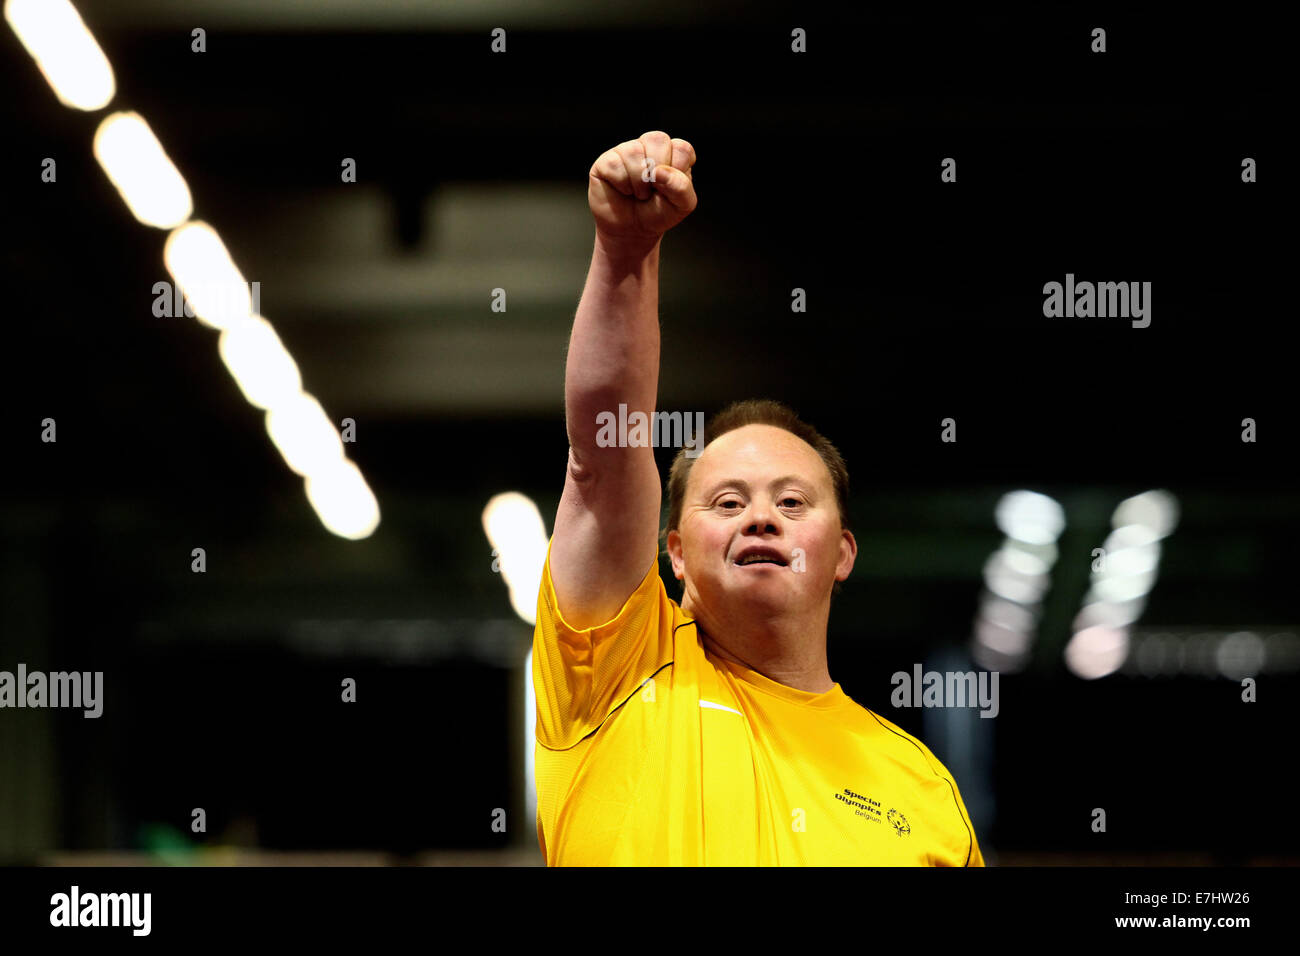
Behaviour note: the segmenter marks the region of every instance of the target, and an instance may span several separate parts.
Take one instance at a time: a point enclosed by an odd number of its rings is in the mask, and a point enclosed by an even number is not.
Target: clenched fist
[[[599,235],[610,241],[638,243],[657,241],[661,235],[684,219],[695,207],[697,202],[690,171],[696,157],[694,147],[684,139],[670,137],[662,131],[651,131],[604,152],[594,163],[589,174],[589,203]]]

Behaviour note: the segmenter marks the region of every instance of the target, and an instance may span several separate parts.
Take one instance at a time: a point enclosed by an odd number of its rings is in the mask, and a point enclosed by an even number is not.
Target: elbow
[[[579,459],[578,455],[573,444],[569,445],[567,473],[577,483],[588,483],[592,476],[592,471],[589,463]]]

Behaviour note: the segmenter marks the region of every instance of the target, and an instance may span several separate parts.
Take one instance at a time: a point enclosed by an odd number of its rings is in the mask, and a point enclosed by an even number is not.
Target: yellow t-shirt
[[[532,666],[537,706],[535,761],[538,837],[547,865],[985,865],[955,779],[919,740],[847,697],[838,684],[820,695],[795,689],[704,651],[692,618],[668,597],[655,560],[618,614],[605,624],[575,631],[560,615],[551,575],[549,545],[539,597]]]

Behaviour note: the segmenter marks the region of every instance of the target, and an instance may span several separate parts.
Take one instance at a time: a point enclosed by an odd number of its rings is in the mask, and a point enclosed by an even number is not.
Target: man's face
[[[852,534],[841,527],[831,476],[824,462],[811,446],[785,429],[767,425],[748,425],[728,432],[711,442],[691,468],[678,527],[667,536],[675,576],[684,581],[683,606],[721,616],[749,612],[793,613],[814,612],[828,599],[834,581],[847,579],[857,551]],[[750,564],[756,558],[771,559]]]

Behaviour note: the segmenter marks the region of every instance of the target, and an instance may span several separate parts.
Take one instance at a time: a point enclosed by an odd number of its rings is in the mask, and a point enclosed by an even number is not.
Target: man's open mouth
[[[750,548],[742,551],[734,558],[733,563],[737,566],[749,566],[759,564],[767,564],[785,567],[787,563],[780,553],[773,549],[763,548]]]

